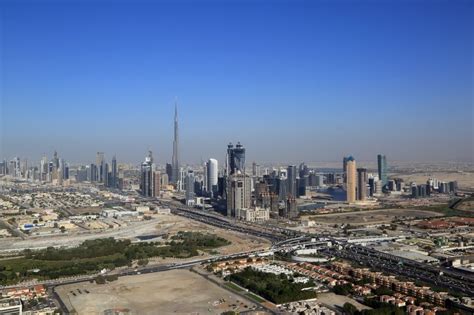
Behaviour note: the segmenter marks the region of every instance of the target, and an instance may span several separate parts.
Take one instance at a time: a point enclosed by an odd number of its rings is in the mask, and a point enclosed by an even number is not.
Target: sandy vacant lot
[[[73,308],[77,313],[90,315],[97,314],[103,315],[106,310],[129,310],[128,315],[183,314],[219,314],[225,311],[236,309],[231,305],[238,305],[238,310],[243,311],[255,306],[249,302],[207,280],[201,276],[188,270],[174,270],[165,272],[123,277],[116,281],[102,285],[92,284],[88,282],[61,286],[56,289],[61,298],[68,308]]]
[[[313,216],[311,218],[318,223],[329,224],[345,224],[349,223],[353,225],[379,224],[392,222],[395,218],[412,218],[416,217],[421,218],[440,216],[441,214],[431,211],[406,209],[389,209],[385,210],[359,211],[356,212],[344,213],[329,214]]]
[[[332,308],[342,308],[344,304],[348,302],[349,303],[353,304],[358,310],[371,309],[371,308],[364,305],[351,298],[345,296],[339,295],[337,295],[333,293],[320,293],[322,294],[318,294],[318,301]]]
[[[160,219],[157,225],[157,233],[169,233],[172,235],[180,231],[190,231],[215,234],[232,242],[232,244],[217,249],[215,250],[221,254],[226,254],[267,248],[272,244],[267,240],[224,229],[219,228],[175,215],[165,215],[160,217]]]

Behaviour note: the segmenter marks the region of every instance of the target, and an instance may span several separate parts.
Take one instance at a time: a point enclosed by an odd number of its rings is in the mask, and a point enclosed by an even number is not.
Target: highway
[[[340,250],[334,247],[325,249],[327,254],[352,261],[356,261],[366,266],[395,275],[402,276],[417,281],[422,281],[438,287],[462,293],[474,297],[474,276],[445,268],[422,263],[396,256],[364,246],[349,243],[344,239],[320,235],[316,238],[321,241],[328,242],[342,246]],[[182,207],[167,203],[173,214],[178,215],[210,225],[242,233],[267,239],[272,242],[272,247],[268,249],[274,252],[281,251],[285,252],[294,248],[312,244],[315,237],[310,235],[268,225],[244,224],[210,212]],[[225,255],[214,256],[180,263],[146,266],[136,269],[128,268],[115,270],[111,273],[121,276],[159,272],[175,269],[188,268],[199,264],[250,256],[260,254],[265,250],[259,250]],[[28,286],[36,284],[45,284],[54,291],[55,286],[91,280],[99,274],[87,275],[36,282],[32,281],[5,287],[0,287],[1,289],[13,287]]]

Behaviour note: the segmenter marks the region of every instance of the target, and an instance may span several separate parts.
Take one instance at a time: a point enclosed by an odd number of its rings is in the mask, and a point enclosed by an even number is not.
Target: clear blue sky
[[[0,158],[18,156],[39,160],[44,152],[50,156],[55,148],[67,161],[94,161],[96,151],[105,151],[109,158],[116,152],[119,161],[140,162],[150,147],[159,162],[171,161],[174,97],[179,102],[182,161],[190,163],[216,156],[222,163],[227,142],[240,140],[247,148],[247,161],[340,161],[345,154],[353,154],[358,160],[374,160],[377,153],[384,153],[392,160],[473,160],[473,57],[474,1],[236,1],[194,2],[126,1],[21,1],[1,1],[1,71],[2,87],[1,126],[2,134]]]

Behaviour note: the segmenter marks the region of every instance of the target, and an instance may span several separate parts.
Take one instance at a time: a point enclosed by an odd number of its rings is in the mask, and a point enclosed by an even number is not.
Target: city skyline
[[[71,4],[3,2],[0,6],[4,18],[2,32],[3,96],[1,110],[0,158],[19,156],[37,160],[45,153],[57,150],[70,162],[89,161],[95,151],[111,152],[124,161],[136,163],[149,148],[160,162],[171,162],[173,129],[173,98],[178,95],[180,111],[180,157],[182,163],[195,163],[213,157],[223,162],[226,151],[221,149],[232,139],[241,140],[250,152],[249,159],[264,162],[339,161],[342,156],[353,154],[360,161],[371,160],[379,151],[399,161],[474,161],[472,78],[472,2],[464,1],[423,3],[418,2],[387,3],[358,2],[277,3],[273,5],[258,3],[203,4],[193,11],[187,3],[93,4]],[[276,140],[285,146],[284,150],[274,146]]]

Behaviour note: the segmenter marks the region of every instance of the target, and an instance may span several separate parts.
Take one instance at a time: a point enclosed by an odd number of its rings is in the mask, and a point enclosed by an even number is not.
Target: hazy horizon
[[[171,162],[173,129],[174,99],[178,99],[181,162],[194,164],[212,157],[223,163],[227,143],[240,141],[247,149],[247,166],[253,162],[342,161],[342,157],[349,154],[361,161],[375,161],[378,153],[386,154],[389,161],[447,161],[474,162],[473,61],[474,5],[471,0],[423,2],[322,1],[234,2],[180,2],[60,3],[40,1],[4,1],[0,4],[1,24],[0,70],[2,89],[0,112],[0,158],[25,157],[36,163],[45,154],[50,158],[54,150],[69,162],[93,162],[97,151],[105,152],[108,160],[116,153],[119,162],[139,163],[150,148],[159,164]]]

